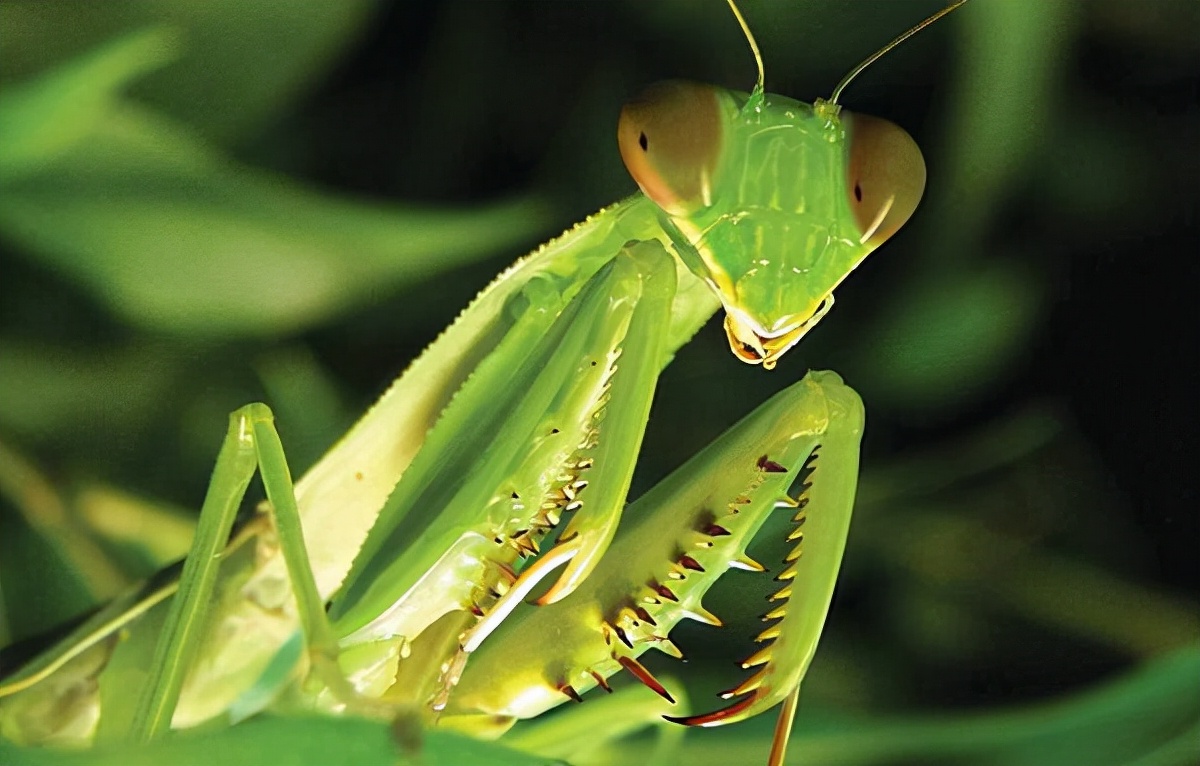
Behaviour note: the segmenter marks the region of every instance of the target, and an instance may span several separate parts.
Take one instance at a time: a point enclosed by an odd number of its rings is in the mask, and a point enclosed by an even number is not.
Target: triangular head
[[[660,220],[687,267],[711,286],[725,307],[728,338],[735,356],[771,368],[830,308],[835,287],[872,251],[898,230],[912,215],[923,193],[926,175],[922,154],[914,141],[902,128],[881,119],[845,112],[826,101],[812,105],[758,91],[747,94],[683,80],[655,84],[623,108],[618,129],[619,147],[626,166],[642,191],[660,208]]]

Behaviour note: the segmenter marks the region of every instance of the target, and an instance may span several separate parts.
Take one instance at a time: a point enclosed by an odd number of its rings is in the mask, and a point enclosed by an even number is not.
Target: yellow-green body
[[[786,514],[793,549],[785,560],[764,563],[781,583],[760,648],[744,665],[759,668],[731,694],[735,702],[718,713],[678,716],[681,722],[706,725],[742,719],[784,701],[787,722],[825,620],[849,527],[864,414],[858,396],[833,373],[811,373],[764,405],[625,511],[630,482],[659,372],[712,314],[724,307],[730,344],[741,358],[771,366],[825,315],[834,289],[878,243],[873,237],[895,194],[866,231],[850,195],[851,133],[834,105],[706,89],[706,114],[719,122],[692,197],[676,193],[694,170],[668,157],[662,179],[653,154],[634,175],[653,195],[637,194],[598,213],[519,261],[487,287],[324,458],[293,486],[267,409],[255,404],[235,414],[202,518],[235,506],[256,466],[263,473],[275,525],[262,518],[242,530],[219,556],[229,526],[209,529],[213,552],[189,558],[177,598],[172,583],[150,587],[101,613],[29,666],[0,682],[0,734],[21,742],[70,742],[154,736],[164,728],[237,721],[268,707],[402,715],[469,728],[495,728],[566,702],[625,668],[656,688],[636,658],[650,647],[677,655],[668,633],[684,618],[716,622],[700,603],[705,593],[730,567],[760,570],[744,553],[755,533]],[[149,689],[137,710],[113,701],[140,682]]]

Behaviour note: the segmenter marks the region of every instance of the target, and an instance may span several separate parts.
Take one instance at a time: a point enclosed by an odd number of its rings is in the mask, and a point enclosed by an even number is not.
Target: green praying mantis
[[[738,359],[770,369],[830,311],[836,286],[913,215],[926,183],[922,154],[906,132],[887,121],[843,112],[838,99],[849,81],[884,53],[965,2],[955,2],[896,39],[849,73],[828,98],[812,105],[765,93],[763,58],[733,0],[729,3],[758,64],[758,82],[748,95],[688,82],[659,83],[623,109],[618,128],[620,154],[641,192],[599,212],[519,261],[489,285],[320,462],[294,485],[269,408],[253,403],[231,414],[191,551],[184,564],[100,611],[35,660],[0,681],[0,734],[17,742],[149,741],[170,729],[241,720],[269,707],[359,713],[492,734],[584,694],[625,670],[672,703],[673,695],[638,658],[650,648],[681,657],[669,635],[682,619],[721,624],[701,603],[706,591],[731,568],[765,572],[745,551],[758,532],[785,515],[790,553],[769,565],[779,583],[757,651],[741,664],[750,672],[718,711],[667,716],[673,722],[704,726],[732,723],[781,705],[771,761],[781,763],[802,683],[825,622],[849,528],[865,412],[857,395],[832,372],[814,372],[778,394],[627,508],[626,499],[659,371],[713,313],[723,308],[729,347]],[[257,471],[269,498],[257,516],[234,529],[238,505]],[[143,678],[137,706],[113,706],[109,689]]]

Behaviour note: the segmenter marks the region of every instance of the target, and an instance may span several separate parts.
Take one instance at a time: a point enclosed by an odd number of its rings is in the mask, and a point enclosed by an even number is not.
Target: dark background
[[[0,96],[93,48],[150,25],[167,24],[164,63],[128,80],[82,134],[0,172],[0,441],[5,459],[0,559],[8,638],[31,636],[103,596],[186,543],[186,527],[172,527],[163,552],[98,530],[103,514],[175,520],[199,504],[228,410],[258,398],[273,405],[299,474],[482,287],[515,256],[634,189],[615,152],[615,120],[623,101],[654,80],[680,76],[746,90],[755,76],[749,52],[723,3],[669,2],[214,3],[203,12],[183,2],[107,4],[12,2],[0,7]],[[1200,12],[1195,2],[977,0],[875,64],[844,93],[845,107],[902,124],[925,150],[930,187],[913,221],[839,289],[836,310],[772,373],[732,360],[716,320],[687,347],[661,380],[635,491],[645,487],[807,368],[835,368],[862,393],[869,413],[861,497],[832,621],[806,691],[806,705],[881,715],[1029,704],[1082,690],[1200,637],[1200,517],[1197,513],[1197,189],[1200,176]],[[827,93],[851,66],[939,4],[908,2],[747,2],[743,9],[764,51],[768,90],[808,101]],[[677,643],[731,679],[753,628],[687,631]],[[120,558],[120,573],[96,578],[69,542],[77,534]],[[334,285],[327,300],[294,310],[306,283]],[[31,496],[43,478],[61,496],[62,518]],[[417,264],[406,232],[421,229],[436,243]],[[204,156],[184,169],[154,159],[187,152]],[[438,247],[440,227],[459,228],[463,244]],[[140,210],[153,211],[145,237],[130,235]],[[120,137],[129,112],[148,123]],[[360,211],[384,216],[365,228]],[[717,600],[722,617],[739,607]]]

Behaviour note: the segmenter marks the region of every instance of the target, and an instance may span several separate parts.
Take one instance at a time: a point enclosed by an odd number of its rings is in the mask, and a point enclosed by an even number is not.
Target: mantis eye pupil
[[[856,183],[854,189],[854,193],[856,201],[861,202],[862,200],[862,190],[860,184]]]
[[[639,139],[639,144],[642,150],[644,151],[648,150],[648,140],[644,132],[641,132]]]

